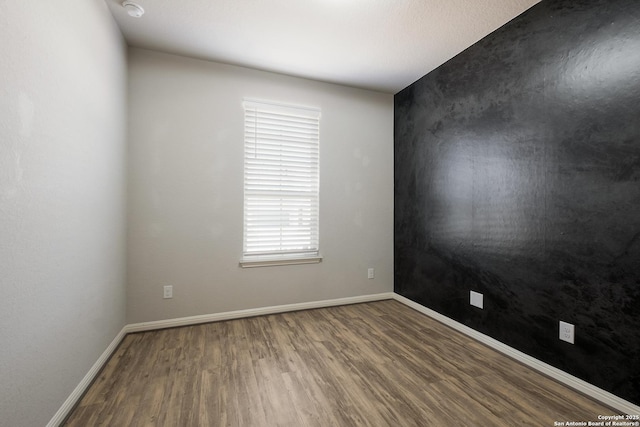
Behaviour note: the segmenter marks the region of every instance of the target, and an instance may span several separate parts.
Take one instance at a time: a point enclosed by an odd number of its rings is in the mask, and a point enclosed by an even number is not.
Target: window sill
[[[240,260],[239,266],[243,268],[268,267],[273,266],[291,265],[308,264],[314,264],[322,262],[322,257],[318,255],[319,256],[308,257],[286,258],[268,258],[248,260]]]

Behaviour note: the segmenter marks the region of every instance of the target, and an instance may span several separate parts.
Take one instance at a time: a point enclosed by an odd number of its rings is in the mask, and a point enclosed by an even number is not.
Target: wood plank
[[[395,301],[391,300],[279,314],[134,334],[127,336],[66,421],[67,426],[121,425],[134,426],[334,426],[553,425],[554,421],[597,421],[598,414],[610,414],[614,411]]]

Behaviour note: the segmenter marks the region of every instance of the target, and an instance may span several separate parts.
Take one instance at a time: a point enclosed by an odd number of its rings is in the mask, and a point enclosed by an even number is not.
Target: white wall
[[[26,0],[16,1],[0,0],[0,426],[45,426],[125,324],[124,202],[126,83],[125,47],[104,2],[100,0],[72,0],[58,1]]]
[[[139,49],[131,49],[129,55],[129,235],[127,319],[129,323],[393,291],[393,96]],[[321,252],[325,259],[321,264],[243,269],[238,266],[242,248],[243,182],[243,96],[321,108]],[[174,299],[162,300],[162,285],[174,285]],[[376,268],[376,279],[367,280],[367,266]]]

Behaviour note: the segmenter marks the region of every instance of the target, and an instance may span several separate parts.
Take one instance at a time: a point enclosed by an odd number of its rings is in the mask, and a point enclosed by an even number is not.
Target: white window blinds
[[[245,118],[244,163],[244,231],[243,262],[263,260],[308,259],[319,257],[319,130],[320,110],[303,108],[245,100],[244,104]]]

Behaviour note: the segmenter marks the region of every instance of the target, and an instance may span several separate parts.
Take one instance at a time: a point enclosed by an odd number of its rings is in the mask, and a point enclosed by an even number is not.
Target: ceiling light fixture
[[[144,13],[144,9],[139,5],[131,1],[125,1],[121,4],[127,12],[129,16],[137,18],[140,18]]]

